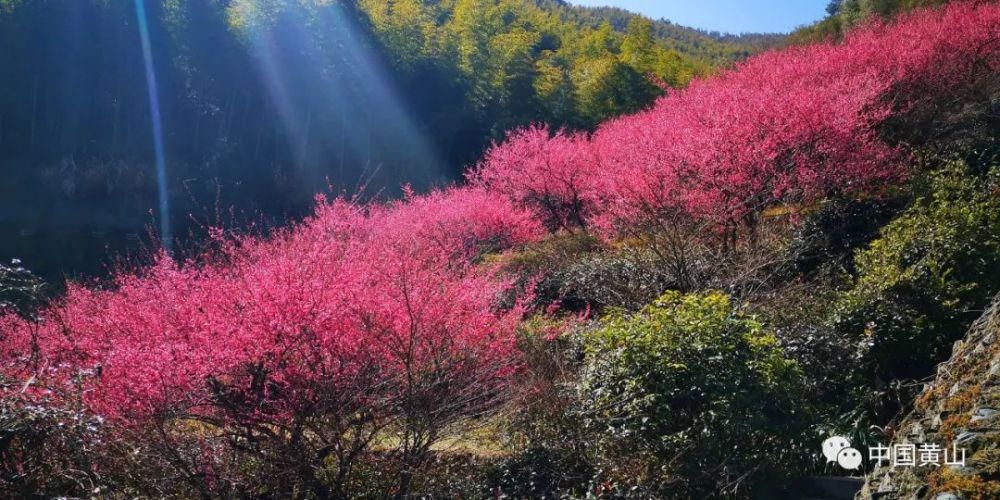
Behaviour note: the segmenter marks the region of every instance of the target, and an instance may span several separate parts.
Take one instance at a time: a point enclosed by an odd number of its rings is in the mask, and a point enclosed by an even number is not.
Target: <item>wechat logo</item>
[[[835,462],[841,467],[846,470],[858,470],[862,462],[863,458],[860,451],[852,447],[848,439],[841,436],[836,436],[826,439],[822,444],[822,452],[828,463]]]

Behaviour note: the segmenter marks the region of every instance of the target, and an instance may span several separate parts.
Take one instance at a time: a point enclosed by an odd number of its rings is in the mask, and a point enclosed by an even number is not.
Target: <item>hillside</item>
[[[931,438],[943,448],[969,447],[968,466],[891,471],[885,485],[909,496],[958,492],[968,499],[993,499],[998,489],[994,400],[996,303],[1000,284],[1000,2],[959,1],[856,26],[839,39],[766,51],[582,131],[538,123],[510,129],[456,182],[425,190],[401,185],[399,198],[321,195],[298,223],[243,227],[208,225],[198,245],[171,248],[168,241],[112,269],[109,280],[72,281],[54,297],[23,261],[0,264],[0,495],[8,497],[205,498],[782,498],[814,476],[859,477],[876,469],[863,447],[887,439]],[[594,75],[592,64],[607,64],[617,76],[642,74],[633,64],[653,64],[670,51],[654,42],[651,23],[631,20],[622,35],[606,23],[584,29],[525,2],[361,2],[361,10],[285,11],[286,3],[234,2],[221,18],[245,37],[265,58],[260,87],[275,92],[278,117],[313,152],[311,128],[327,120],[321,103],[385,89],[355,31],[309,31],[363,14],[386,47],[383,69],[429,78],[451,60],[453,76],[478,113],[506,113],[504,89],[528,91],[521,69],[556,63],[561,82]],[[387,132],[412,133],[399,101],[348,102]],[[320,84],[299,95],[283,76],[311,70],[360,94],[339,94]],[[96,204],[115,202],[114,190],[95,181],[86,195]],[[255,115],[243,114],[227,127],[260,127]],[[881,487],[886,470],[877,469],[867,488]],[[80,81],[118,82],[82,71]],[[341,72],[305,63],[330,59]],[[183,25],[184,11],[169,11],[167,18]],[[233,109],[255,109],[233,96]],[[627,77],[606,89],[629,89]],[[67,163],[58,176],[80,168]]]
[[[535,122],[587,129],[608,118],[647,107],[662,91],[660,84],[679,87],[744,53],[685,31],[661,33],[639,18],[619,31],[598,23],[570,19],[575,11],[560,3],[521,0],[397,1],[337,1],[231,0],[147,2],[140,16],[132,0],[58,2],[6,0],[0,5],[0,68],[0,157],[7,181],[0,185],[0,228],[17,237],[0,240],[0,256],[26,258],[48,278],[99,273],[108,256],[134,250],[150,224],[165,238],[163,222],[173,221],[172,235],[185,239],[206,224],[239,224],[262,217],[268,227],[306,215],[316,192],[364,192],[367,197],[399,196],[398,186],[408,182],[419,190],[454,180],[506,131]],[[54,255],[47,249],[76,245],[75,255]],[[157,164],[162,164],[165,186],[158,181]],[[148,37],[149,56],[143,52],[142,33]],[[220,214],[216,207],[231,207],[230,214]]]
[[[725,65],[766,49],[779,45],[786,36],[782,34],[746,34],[736,35],[708,31],[686,27],[662,19],[653,21],[654,33],[661,44],[682,54],[706,61]],[[550,4],[554,8],[564,11],[566,17],[595,28],[608,21],[616,31],[625,32],[632,20],[643,17],[624,9],[609,7],[584,7],[571,5],[561,0],[553,0],[538,3],[543,6]]]

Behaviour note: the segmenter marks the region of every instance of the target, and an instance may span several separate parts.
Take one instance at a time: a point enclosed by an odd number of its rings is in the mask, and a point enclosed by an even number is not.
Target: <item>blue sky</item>
[[[811,23],[823,17],[829,0],[568,0],[572,3],[589,6],[615,6],[644,14],[655,19],[663,18],[678,24],[702,29],[734,33],[749,32],[788,32],[799,26]]]

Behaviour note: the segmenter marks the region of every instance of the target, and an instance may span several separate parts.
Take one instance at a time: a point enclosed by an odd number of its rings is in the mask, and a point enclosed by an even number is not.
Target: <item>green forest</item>
[[[339,499],[355,498],[592,499],[990,500],[1000,498],[1000,2],[985,0],[831,0],[818,20],[783,33],[723,34],[612,7],[583,7],[561,0],[0,0],[0,498]]]

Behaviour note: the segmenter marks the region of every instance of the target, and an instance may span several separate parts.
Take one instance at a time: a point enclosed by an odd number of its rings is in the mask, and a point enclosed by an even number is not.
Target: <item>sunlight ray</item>
[[[301,2],[284,3],[276,11],[266,2],[243,1],[235,4],[230,13],[243,33],[256,61],[258,73],[268,93],[296,167],[308,179],[316,180],[331,173],[332,151],[346,152],[356,163],[342,172],[339,181],[361,185],[372,172],[385,168],[380,174],[387,177],[389,185],[413,182],[425,185],[441,180],[445,174],[442,159],[435,149],[428,132],[412,116],[378,54],[367,45],[366,36],[342,8],[333,4]],[[406,152],[402,159],[383,166],[379,155],[392,148]],[[373,144],[373,140],[391,124],[393,144]],[[307,93],[291,94],[288,89],[309,88]]]
[[[160,223],[160,237],[165,251],[170,252],[172,245],[172,235],[170,222],[169,197],[166,169],[166,159],[158,87],[150,40],[145,4],[145,0],[135,0],[136,13],[145,67],[145,73],[149,103],[152,135],[153,136]]]

